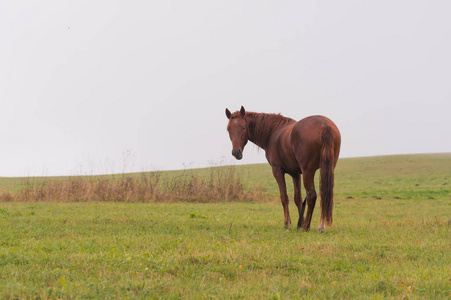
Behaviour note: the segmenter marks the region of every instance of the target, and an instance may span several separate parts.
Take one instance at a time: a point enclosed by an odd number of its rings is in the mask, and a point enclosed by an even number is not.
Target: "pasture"
[[[451,196],[449,183],[451,178],[451,154],[432,154],[343,159],[339,160],[335,177],[334,225],[322,234],[317,232],[320,211],[318,202],[313,218],[311,232],[284,229],[282,206],[278,199],[278,187],[267,164],[237,167],[245,191],[259,189],[261,201],[215,201],[208,203],[188,201],[166,202],[62,202],[57,200],[42,202],[0,202],[0,298],[12,299],[31,298],[218,298],[273,299],[312,298],[451,298]],[[1,178],[0,185],[1,190],[19,190],[21,179]],[[297,220],[296,208],[292,200],[292,187],[289,185],[290,209],[293,220]],[[200,176],[208,176],[208,170],[192,171]]]

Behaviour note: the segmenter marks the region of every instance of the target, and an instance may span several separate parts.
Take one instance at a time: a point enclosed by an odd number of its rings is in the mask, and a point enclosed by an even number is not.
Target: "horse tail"
[[[330,126],[326,125],[321,128],[321,140],[322,144],[321,148],[320,165],[320,183],[321,205],[321,219],[325,221],[327,225],[331,225],[333,220],[332,216],[333,204],[334,171],[335,166],[334,135]]]

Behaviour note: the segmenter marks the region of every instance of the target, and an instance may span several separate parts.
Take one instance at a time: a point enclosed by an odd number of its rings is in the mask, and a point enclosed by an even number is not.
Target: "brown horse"
[[[267,160],[271,166],[273,174],[279,186],[280,196],[284,211],[285,227],[289,228],[291,224],[288,205],[288,197],[286,189],[285,174],[291,175],[294,187],[294,200],[299,212],[298,228],[303,226],[305,230],[309,230],[312,216],[317,197],[314,182],[315,171],[320,168],[321,217],[318,229],[321,233],[326,229],[324,224],[331,225],[332,221],[334,174],[334,170],[338,160],[341,142],[341,135],[335,124],[329,119],[323,116],[311,116],[298,121],[283,116],[279,114],[271,114],[248,112],[242,106],[240,111],[232,113],[226,108],[226,115],[229,120],[227,128],[233,146],[232,155],[238,160],[242,159],[244,146],[250,141],[265,150]],[[303,203],[301,195],[301,173],[303,178],[303,182],[307,195]],[[304,212],[306,201],[309,205],[304,223]]]

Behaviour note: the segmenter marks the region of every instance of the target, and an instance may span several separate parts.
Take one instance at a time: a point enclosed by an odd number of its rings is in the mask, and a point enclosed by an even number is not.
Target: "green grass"
[[[334,226],[321,235],[316,230],[319,220],[319,208],[315,210],[311,232],[284,229],[282,208],[279,202],[163,203],[121,203],[101,202],[65,203],[0,202],[0,298],[12,299],[21,298],[244,298],[258,299],[325,298],[423,298],[442,299],[451,297],[451,197],[448,183],[451,176],[451,154],[341,159],[336,169]],[[269,199],[277,198],[277,186],[267,165],[240,166],[246,189],[258,185]],[[297,220],[295,205],[291,201],[290,206],[293,220]],[[18,178],[16,183],[7,183],[12,190],[21,182]],[[1,178],[0,186],[6,186]]]

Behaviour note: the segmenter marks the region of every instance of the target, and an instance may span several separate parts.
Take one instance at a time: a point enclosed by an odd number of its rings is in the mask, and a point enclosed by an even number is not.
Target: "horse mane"
[[[276,130],[282,127],[286,126],[296,121],[292,119],[279,114],[270,114],[264,113],[246,112],[245,120],[249,128],[250,134],[250,140],[258,146],[264,148],[268,145],[271,134]]]

